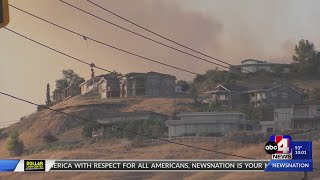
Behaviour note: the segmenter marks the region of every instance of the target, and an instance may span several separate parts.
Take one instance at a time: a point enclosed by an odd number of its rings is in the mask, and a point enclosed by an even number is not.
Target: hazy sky
[[[144,26],[212,56],[237,64],[242,60],[248,58],[253,58],[275,62],[290,62],[295,42],[302,38],[312,41],[319,47],[320,31],[320,26],[318,22],[320,18],[320,1],[316,0],[263,0],[146,0],[93,0],[96,2]],[[44,103],[46,84],[50,83],[53,91],[55,80],[59,78],[63,69],[72,69],[87,79],[90,73],[90,68],[61,55],[60,55],[9,32],[4,29],[0,29],[0,90],[39,103]],[[86,35],[145,56],[199,73],[203,73],[208,69],[216,68],[211,64],[207,64],[163,47],[116,28],[67,6],[57,0],[10,0],[11,4]],[[192,79],[193,75],[156,64],[113,50],[69,33],[29,16],[14,9],[10,8],[10,20],[9,28],[71,55],[111,70],[116,70],[122,73],[156,71],[175,75],[180,79]],[[35,107],[0,95],[0,122],[15,120],[34,111]],[[116,23],[157,39],[161,40],[91,5],[85,0],[66,0],[69,2]],[[104,73],[98,70],[97,74]]]

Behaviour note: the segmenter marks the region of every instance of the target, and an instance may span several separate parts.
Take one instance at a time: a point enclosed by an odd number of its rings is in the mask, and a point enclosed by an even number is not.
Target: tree
[[[320,100],[320,88],[315,88],[310,94],[310,100]]]
[[[52,102],[51,103],[50,89],[50,85],[48,82],[47,86],[46,95],[46,105],[49,106],[50,106]]]
[[[80,93],[79,89],[79,85],[85,81],[84,78],[81,77],[72,70],[70,69],[66,70],[62,70],[63,78],[56,80],[56,90],[59,91],[60,91],[66,88],[71,84],[73,91],[72,90],[72,95],[76,95]]]
[[[183,80],[179,80],[177,83],[178,86],[181,86],[181,90],[182,92],[186,92],[190,89],[190,85],[188,84],[189,83]]]
[[[301,76],[301,75],[308,76],[317,76],[317,73],[320,74],[320,53],[316,51],[315,47],[313,43],[303,39],[301,40],[300,40],[298,45],[295,46],[295,55],[293,55],[294,67],[294,72]]]
[[[303,39],[301,40],[300,40],[298,45],[295,46],[295,55],[293,55],[293,61],[297,63],[312,63],[317,55],[318,54],[313,43]]]
[[[44,104],[39,105],[37,107],[37,111],[40,111],[46,109],[46,105]]]
[[[115,77],[120,76],[121,76],[123,75],[115,70],[113,70],[110,74],[110,75],[114,75]]]
[[[92,137],[92,130],[93,126],[89,124],[86,124],[82,127],[81,136],[85,138]]]
[[[15,131],[10,134],[9,139],[7,142],[7,148],[10,152],[10,154],[14,156],[18,156],[22,155],[24,149],[24,145],[22,141],[19,138],[19,133],[16,131]]]
[[[51,132],[48,133],[43,136],[43,138],[46,143],[50,143],[55,142],[59,139],[57,138],[53,135],[52,134]]]

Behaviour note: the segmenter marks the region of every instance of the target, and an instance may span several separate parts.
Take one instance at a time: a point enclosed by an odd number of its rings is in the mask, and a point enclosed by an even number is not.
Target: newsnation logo
[[[287,135],[274,135],[270,136],[269,140],[265,145],[265,150],[267,153],[272,155],[272,159],[281,160],[288,160],[292,159],[292,148],[291,144],[292,140],[291,136]]]

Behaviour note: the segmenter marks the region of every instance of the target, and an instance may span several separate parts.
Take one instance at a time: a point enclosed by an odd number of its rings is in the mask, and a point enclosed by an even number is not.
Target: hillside
[[[101,99],[97,97],[94,98],[90,97],[76,96],[53,106],[51,108],[91,120],[92,114],[96,117],[123,112],[146,111],[152,111],[170,116],[175,110],[190,111],[189,104],[193,101],[190,99],[155,98],[146,99],[142,98],[138,99],[132,98],[120,99]],[[10,132],[17,129],[20,133],[20,137],[23,141],[28,152],[32,153],[46,149],[48,144],[42,138],[50,132],[53,135],[58,138],[58,141],[54,143],[58,146],[62,146],[76,140],[75,144],[84,143],[85,139],[81,138],[81,129],[85,121],[79,119],[67,116],[57,112],[54,112],[46,109],[30,115],[23,117],[20,123],[14,124],[5,129],[6,132]],[[8,155],[6,151],[4,143],[3,143],[0,149],[1,154]]]
[[[304,89],[314,90],[316,88],[320,88],[320,79],[316,76],[312,77],[300,77],[295,74],[283,74],[282,76],[278,76],[274,74],[270,73],[266,73],[248,74],[234,74],[227,71],[208,70],[204,75],[198,76],[193,80],[194,87],[199,94],[200,95],[204,95],[204,92],[209,91],[215,88],[219,84],[234,84],[254,89],[265,86],[270,85],[275,82],[280,81],[291,83],[299,88]]]
[[[81,132],[82,124],[81,120],[74,119],[58,113],[47,110],[44,110],[23,118],[19,124],[15,124],[5,129],[8,132],[17,130],[21,133],[20,137],[24,142],[26,151],[22,157],[10,157],[6,147],[7,138],[0,139],[0,154],[2,158],[33,159],[234,159],[236,158],[223,155],[194,149],[177,145],[169,144],[156,145],[141,147],[133,147],[129,145],[132,143],[124,139],[102,139],[98,141],[93,138],[81,138]],[[292,180],[301,179],[302,173],[259,173],[224,173],[220,172],[210,173],[186,172],[159,173],[151,172],[146,173],[126,172],[120,173],[112,172],[107,172],[103,173],[13,173],[0,173],[0,179],[58,179],[65,178],[78,180],[79,179],[152,179],[156,180],[172,178],[173,179],[217,179],[221,180],[242,179],[279,179],[283,180],[288,179]],[[147,99],[143,98],[137,99],[100,99],[96,97],[92,106],[93,98],[77,96],[55,105],[51,108],[79,116],[89,118],[91,110],[97,115],[106,115],[117,112],[146,111],[148,110],[169,115],[175,110],[186,111],[191,111],[191,99],[153,98]],[[259,144],[243,146],[243,144],[237,144],[233,142],[217,143],[213,143],[189,142],[190,145],[214,150],[224,152],[261,159],[269,159],[262,148],[265,144]],[[320,161],[320,142],[314,142],[314,149],[313,156],[318,165]],[[49,132],[59,139],[56,143],[46,143],[42,137]],[[311,177],[316,177],[320,179],[320,172],[310,173]]]

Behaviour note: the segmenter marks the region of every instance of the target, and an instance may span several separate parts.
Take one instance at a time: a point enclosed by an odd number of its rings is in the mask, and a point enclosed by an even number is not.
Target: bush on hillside
[[[87,124],[83,126],[82,129],[81,136],[85,138],[92,137],[92,129],[93,127],[91,125]]]
[[[13,156],[19,156],[23,154],[24,146],[23,141],[19,139],[19,135],[17,131],[15,131],[10,134],[9,139],[7,142],[7,148],[9,152],[10,150],[10,155]]]
[[[54,136],[49,132],[49,133],[43,136],[43,138],[46,143],[50,143],[55,142],[59,139]]]

